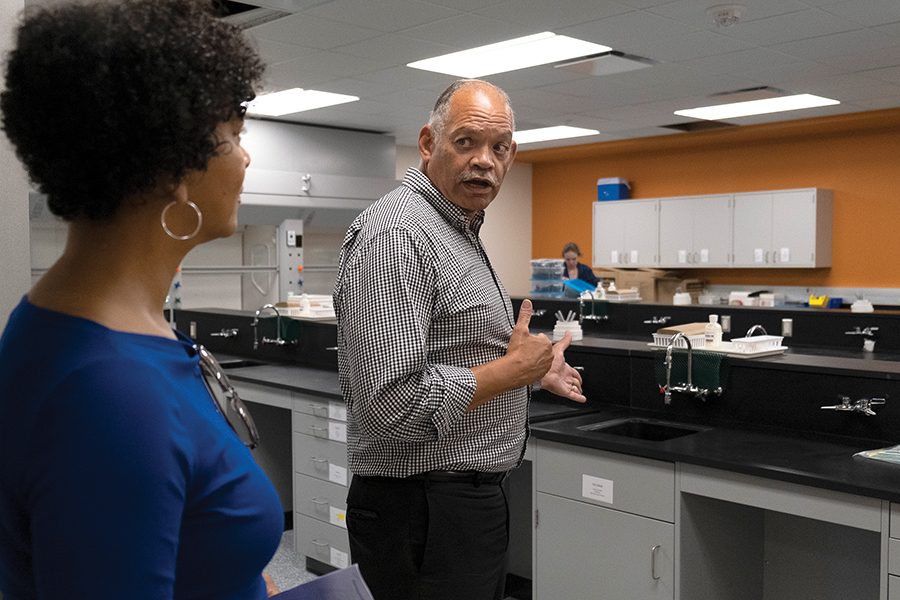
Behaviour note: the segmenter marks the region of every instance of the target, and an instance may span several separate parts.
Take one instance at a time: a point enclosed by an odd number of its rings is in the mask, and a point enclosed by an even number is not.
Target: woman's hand
[[[270,575],[264,572],[263,573],[263,578],[265,582],[266,588],[267,597],[270,597],[280,593],[280,589],[274,582]]]

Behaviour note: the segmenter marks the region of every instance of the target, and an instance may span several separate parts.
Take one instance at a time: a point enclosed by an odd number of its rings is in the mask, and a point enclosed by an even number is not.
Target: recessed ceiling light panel
[[[465,78],[473,78],[597,54],[611,50],[610,47],[548,32],[531,35],[410,63],[408,67],[447,74]]]
[[[581,137],[599,134],[598,130],[567,126],[554,126],[550,127],[540,128],[535,129],[516,131],[513,136],[514,141],[519,145],[543,141]]]
[[[707,120],[721,120],[747,116],[812,108],[839,104],[840,101],[809,94],[797,94],[799,95],[786,96],[702,107],[675,111],[673,114]]]
[[[298,87],[278,92],[260,95],[250,103],[247,110],[249,114],[268,116],[280,116],[330,106],[351,102],[358,101],[360,97],[314,90],[305,90]]]

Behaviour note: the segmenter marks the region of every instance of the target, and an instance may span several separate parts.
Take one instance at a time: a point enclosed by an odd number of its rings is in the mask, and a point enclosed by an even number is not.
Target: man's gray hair
[[[461,79],[456,81],[444,90],[438,98],[432,111],[428,123],[432,130],[434,137],[438,138],[442,135],[449,113],[450,102],[455,93],[464,88],[472,86],[482,86],[491,88],[499,94],[505,103],[510,116],[513,131],[515,131],[515,118],[509,97],[506,92],[497,86],[489,82],[478,79]]]

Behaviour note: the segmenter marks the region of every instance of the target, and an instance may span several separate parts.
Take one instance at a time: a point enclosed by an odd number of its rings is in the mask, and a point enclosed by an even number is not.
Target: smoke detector
[[[738,23],[743,16],[746,9],[745,5],[737,4],[724,4],[710,7],[706,12],[708,16],[712,19],[716,26],[724,28],[730,27]]]

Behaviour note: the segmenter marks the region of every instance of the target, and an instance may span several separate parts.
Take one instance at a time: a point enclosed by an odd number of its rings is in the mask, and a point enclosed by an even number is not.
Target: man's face
[[[457,206],[472,212],[485,209],[496,196],[507,171],[515,158],[516,145],[512,138],[513,128],[511,115],[503,98],[491,87],[474,85],[460,89],[451,97],[448,116],[441,131],[435,132],[428,124],[422,128],[419,138],[419,148],[423,161],[424,172],[443,195]]]

